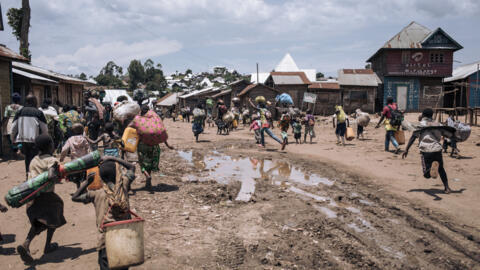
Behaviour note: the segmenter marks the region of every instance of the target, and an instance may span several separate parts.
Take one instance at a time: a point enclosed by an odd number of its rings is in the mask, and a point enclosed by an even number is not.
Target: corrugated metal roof
[[[338,81],[340,85],[359,86],[368,86],[377,87],[381,82],[378,76],[372,70],[368,69],[343,69],[338,71]]]
[[[281,92],[276,89],[272,88],[263,84],[252,84],[247,86],[236,96],[242,96],[247,93],[254,88],[258,86],[275,92],[279,93]]]
[[[12,60],[28,62],[28,59],[19,54],[16,53],[4,45],[2,44],[0,44],[0,57],[6,58]]]
[[[310,89],[331,89],[336,90],[340,89],[340,87],[338,82],[313,82],[312,84],[307,87]]]
[[[389,40],[366,61],[370,62],[373,57],[383,49],[420,49],[426,46],[429,48],[437,48],[452,49],[456,50],[464,48],[452,38],[444,31],[440,28],[438,28],[434,31],[414,21],[405,27],[398,33]],[[456,46],[449,46],[445,47],[444,44],[436,44],[433,46],[427,42],[432,36],[439,32],[452,42]]]
[[[271,76],[275,84],[282,85],[292,85],[311,84],[310,80],[307,78],[304,72],[271,72]]]
[[[478,65],[480,65],[480,61],[477,62],[460,66],[454,69],[452,73],[452,76],[444,79],[444,82],[449,82],[464,79],[478,71]]]
[[[429,36],[432,31],[426,27],[415,22],[412,22],[404,28],[398,33],[388,41],[384,44],[382,48],[422,48],[422,43],[427,36]]]
[[[227,90],[222,91],[212,96],[212,98],[215,98],[223,96],[232,92],[232,90],[231,89],[227,89]]]
[[[283,58],[275,68],[274,70],[277,72],[289,72],[300,71],[298,67],[293,59],[289,53],[286,53],[286,54]]]
[[[200,90],[196,90],[184,95],[180,96],[179,98],[185,99],[186,98],[197,95],[202,94],[203,94],[207,93],[211,91],[215,91],[218,89],[216,88],[210,87]]]
[[[51,71],[38,67],[29,64],[18,62],[12,62],[13,67],[26,71],[35,73],[40,74],[46,76],[52,77],[56,79],[66,81],[71,83],[84,84],[85,84],[85,81],[80,79],[61,74]]]
[[[265,83],[265,82],[270,75],[270,73],[258,73],[259,80],[257,80],[257,73],[252,73],[251,76],[250,82],[253,83]]]
[[[173,93],[166,98],[158,102],[157,103],[158,106],[171,106],[177,104],[178,100],[178,98],[181,93]]]
[[[51,83],[53,83],[57,84],[59,82],[52,80],[51,80],[47,78],[36,75],[25,71],[19,70],[15,68],[12,68],[12,72],[15,74],[19,75],[32,79],[43,81]]]

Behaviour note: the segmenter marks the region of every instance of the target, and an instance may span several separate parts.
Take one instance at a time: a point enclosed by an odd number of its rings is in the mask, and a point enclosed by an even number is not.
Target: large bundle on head
[[[357,119],[356,117],[357,123],[358,125],[364,127],[368,126],[368,125],[370,121],[370,117],[368,113],[362,112],[359,108],[358,110],[357,108],[356,113]]]
[[[228,113],[224,114],[223,119],[222,117],[223,122],[228,123],[232,122],[234,120],[235,116],[232,112],[226,112]]]
[[[255,102],[258,103],[265,103],[266,101],[265,97],[263,96],[258,96],[255,98]]]
[[[471,127],[467,124],[457,121],[453,121],[453,120],[449,118],[447,121],[447,125],[456,129],[455,136],[456,141],[458,142],[462,142],[466,141],[469,137],[471,133]]]
[[[205,112],[204,110],[199,108],[195,108],[193,111],[193,117],[196,118],[204,118],[205,116]]]
[[[240,103],[240,98],[236,97],[234,97],[233,99],[232,97],[232,101],[235,105],[236,104]]]
[[[140,107],[137,103],[126,100],[118,104],[113,108],[113,116],[114,120],[118,121],[123,123],[124,121],[133,119],[136,115],[140,114]]]
[[[282,93],[276,97],[276,101],[284,105],[291,105],[293,104],[293,100],[291,96],[290,95],[286,93]]]
[[[133,128],[135,128],[140,137],[141,142],[151,146],[159,144],[165,142],[168,138],[168,136],[165,125],[161,119],[154,111],[150,110],[143,116],[139,115],[135,116],[134,120],[132,122]]]

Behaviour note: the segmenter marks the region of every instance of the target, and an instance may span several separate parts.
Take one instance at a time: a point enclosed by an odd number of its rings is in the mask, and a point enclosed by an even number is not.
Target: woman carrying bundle
[[[203,108],[203,104],[199,103],[193,111],[193,119],[192,130],[194,134],[196,141],[197,142],[198,142],[199,134],[203,133],[204,128],[205,114],[205,112]]]
[[[146,183],[145,188],[150,189],[151,187],[151,172],[159,170],[158,165],[161,151],[159,145],[162,141],[170,149],[174,149],[167,142],[168,137],[162,121],[157,114],[149,109],[148,105],[142,105],[141,110],[141,114],[136,116],[129,126],[136,129],[140,137],[139,143],[137,149],[140,166],[142,172],[145,176]],[[153,130],[153,133],[149,132]]]

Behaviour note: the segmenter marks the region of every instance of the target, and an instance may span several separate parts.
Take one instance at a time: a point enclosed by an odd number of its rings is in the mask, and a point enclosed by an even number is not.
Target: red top
[[[384,115],[387,119],[391,119],[391,112],[390,107],[392,110],[396,110],[397,108],[397,107],[396,103],[391,103],[393,104],[388,105],[383,108],[382,115]]]

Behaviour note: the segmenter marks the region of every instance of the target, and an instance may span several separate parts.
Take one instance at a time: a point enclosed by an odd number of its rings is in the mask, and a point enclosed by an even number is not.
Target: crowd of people
[[[48,171],[48,181],[56,183],[61,181],[60,165],[67,159],[74,160],[98,150],[103,154],[97,169],[102,182],[101,188],[91,190],[87,188],[95,180],[95,175],[82,171],[66,175],[67,180],[76,184],[77,190],[71,197],[74,202],[92,203],[95,209],[97,225],[100,240],[98,246],[98,262],[101,269],[109,269],[105,248],[104,231],[101,224],[130,218],[128,195],[134,194],[131,185],[135,178],[135,164],[127,161],[128,154],[123,148],[122,135],[126,127],[141,130],[148,121],[161,121],[160,116],[140,99],[135,106],[140,108],[139,112],[129,118],[118,121],[114,116],[115,109],[108,103],[103,103],[100,96],[95,92],[85,94],[82,107],[58,104],[52,105],[51,99],[45,99],[39,108],[35,96],[29,94],[25,99],[24,106],[20,105],[21,97],[15,93],[12,97],[13,103],[7,106],[5,113],[6,130],[5,134],[10,146],[10,157],[24,157],[25,163],[26,179],[32,179]],[[23,261],[28,265],[35,261],[30,252],[30,242],[45,230],[47,234],[44,253],[50,253],[58,248],[58,244],[52,241],[55,230],[67,223],[63,214],[63,201],[55,192],[55,185],[51,185],[31,201],[27,203],[26,211],[31,227],[24,242],[17,247],[17,251]],[[152,190],[151,174],[159,169],[160,147],[158,141],[153,141],[150,136],[139,136],[137,152],[140,168],[145,177],[145,189]],[[125,97],[118,97],[117,103],[127,102]],[[0,204],[0,212],[6,212],[7,208]],[[173,149],[165,138],[164,143],[168,148]]]
[[[139,111],[129,117],[121,120],[115,118],[115,107],[102,102],[101,97],[96,93],[86,93],[81,107],[57,104],[53,105],[51,99],[45,99],[39,107],[36,97],[32,95],[26,96],[24,106],[20,105],[20,97],[17,93],[12,96],[13,103],[7,106],[5,113],[6,133],[12,155],[24,155],[26,178],[31,179],[48,171],[48,180],[57,183],[61,180],[59,165],[67,158],[74,160],[99,149],[103,154],[97,170],[102,181],[102,188],[94,190],[87,189],[96,177],[85,172],[78,172],[68,175],[67,179],[76,184],[77,189],[72,196],[73,202],[92,203],[95,209],[97,227],[100,239],[98,246],[98,262],[101,269],[109,269],[105,248],[104,232],[102,228],[102,223],[130,219],[129,195],[134,194],[130,187],[135,178],[135,165],[127,161],[128,154],[124,149],[124,143],[121,138],[127,128],[134,128],[140,135],[137,151],[140,168],[145,178],[145,188],[149,191],[152,187],[152,172],[158,171],[161,150],[159,141],[172,150],[174,148],[168,144],[166,133],[146,135],[141,130],[158,128],[147,125],[157,125],[162,129],[163,113],[143,103],[143,99],[137,99]],[[199,103],[191,111],[189,107],[179,112],[184,121],[190,122],[190,115],[193,115],[192,131],[197,143],[209,119],[215,122],[221,135],[224,129],[227,134],[241,122],[253,132],[256,144],[260,147],[265,148],[265,133],[279,144],[282,150],[289,144],[288,133],[290,126],[296,145],[314,141],[316,120],[311,109],[303,113],[291,105],[283,104],[278,117],[278,126],[282,137],[278,137],[273,133],[274,121],[270,108],[272,104],[260,95],[254,100],[248,99],[249,105],[255,109],[251,114],[246,106],[240,107],[237,100],[232,102],[233,106],[229,110],[223,100],[216,100],[216,107],[212,98]],[[443,165],[442,150],[449,146],[457,152],[455,130],[434,121],[432,109],[425,109],[422,113],[417,126],[403,153],[403,158],[407,158],[412,144],[418,139],[424,178],[435,178],[440,176],[446,193],[450,193],[448,178]],[[59,246],[52,241],[55,230],[67,223],[63,214],[63,201],[55,192],[53,185],[27,204],[26,211],[31,227],[23,244],[17,247],[18,253],[26,264],[34,261],[30,252],[30,243],[36,236],[45,231],[47,235],[43,253],[53,252]],[[395,133],[401,129],[404,119],[393,99],[389,97],[376,128],[383,123],[386,129],[385,142],[385,151],[389,151],[389,144],[393,144],[395,154],[401,153],[400,146],[395,137]],[[351,140],[348,130],[351,123],[342,106],[338,105],[335,109],[332,122],[338,144],[345,145],[345,140]],[[358,110],[353,115],[357,124],[357,138],[363,137],[363,130],[369,121],[368,115]],[[125,97],[119,97],[117,103],[127,102]],[[4,213],[8,209],[0,204],[0,211]],[[177,114],[170,111],[171,116],[175,119]],[[215,109],[217,117],[212,117]]]

